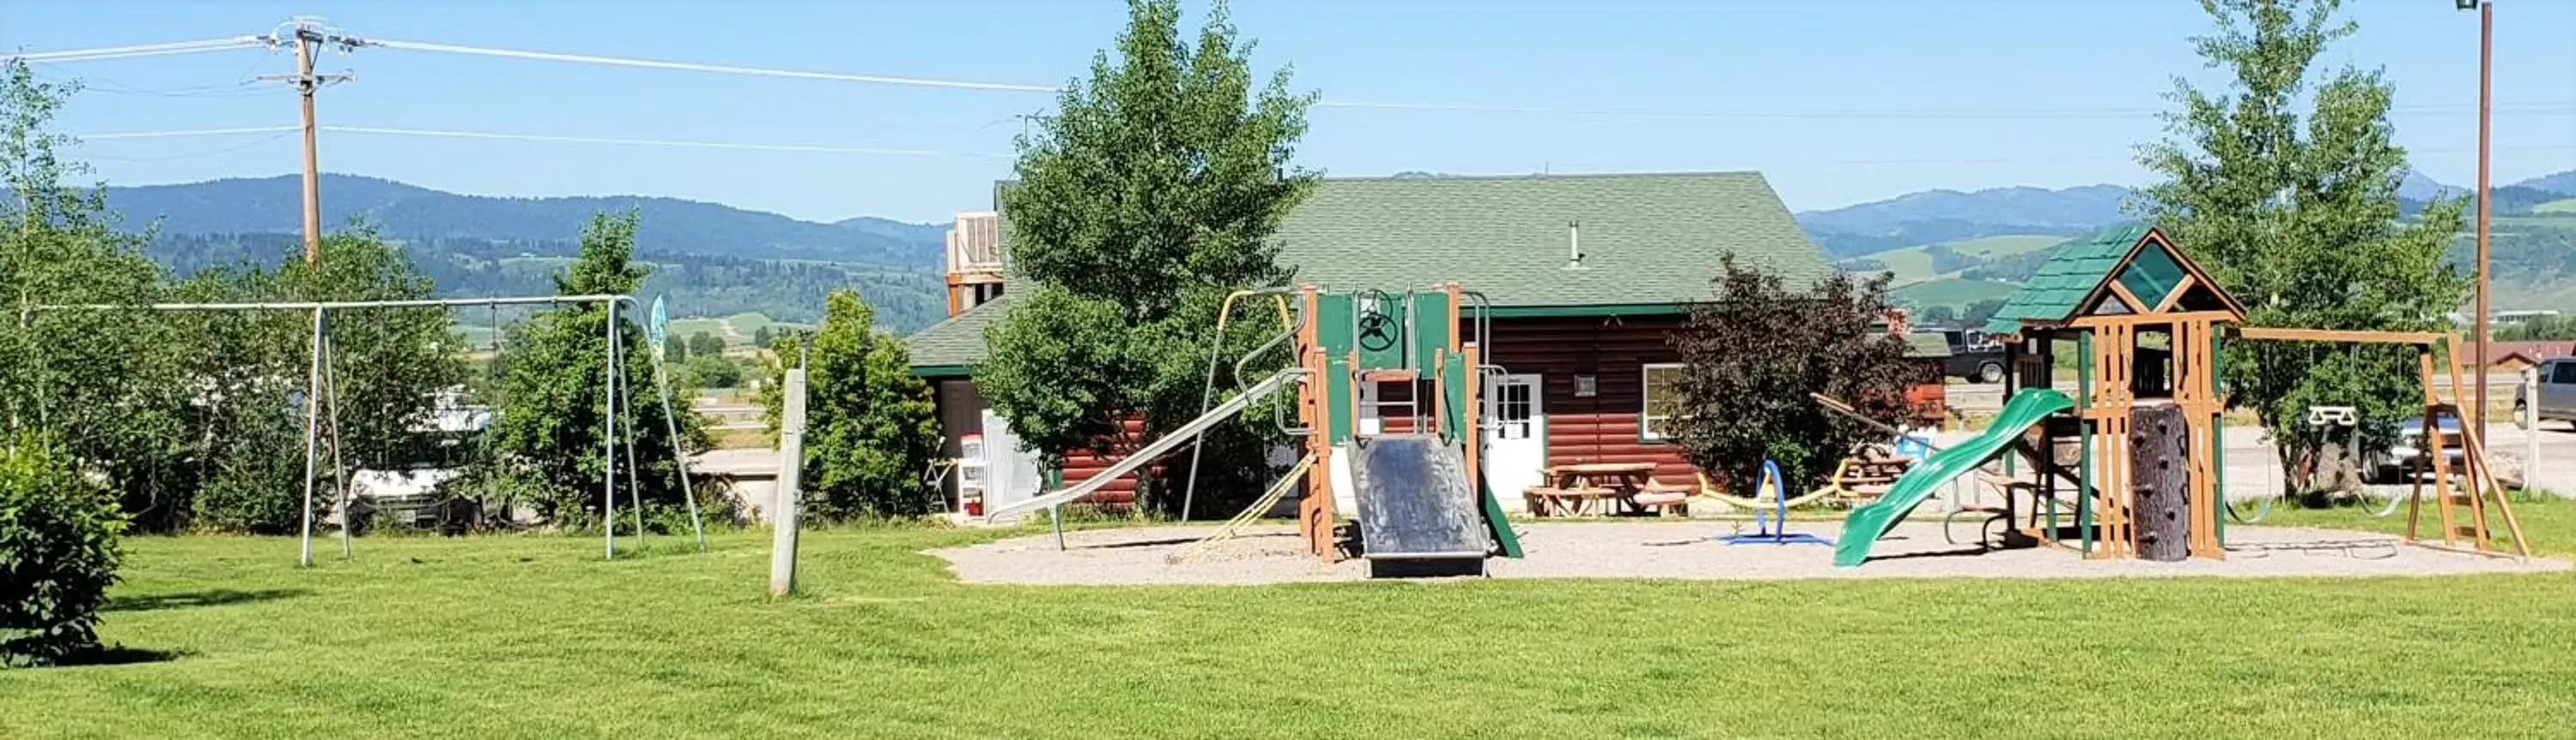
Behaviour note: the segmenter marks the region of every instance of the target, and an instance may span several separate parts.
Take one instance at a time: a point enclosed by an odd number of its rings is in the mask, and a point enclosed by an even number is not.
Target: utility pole
[[[2473,330],[2475,380],[2474,415],[2464,415],[2464,422],[2474,423],[2481,439],[2486,433],[2485,417],[2489,401],[2488,374],[2490,367],[2490,322],[2492,310],[2490,301],[2491,159],[2491,131],[2493,3],[2486,0],[2454,0],[2458,10],[2477,10],[2480,14],[2478,132],[2475,230],[2475,288]],[[2456,399],[2465,405],[2471,399]]]
[[[348,74],[315,74],[314,61],[322,44],[337,45],[344,53],[364,44],[363,40],[344,35],[323,25],[320,18],[298,17],[289,21],[291,29],[265,37],[272,47],[285,43],[290,33],[296,49],[297,70],[293,75],[267,76],[262,79],[287,81],[299,92],[301,113],[303,233],[306,265],[318,267],[320,256],[320,228],[317,144],[315,110],[315,93],[320,87],[350,79]]]

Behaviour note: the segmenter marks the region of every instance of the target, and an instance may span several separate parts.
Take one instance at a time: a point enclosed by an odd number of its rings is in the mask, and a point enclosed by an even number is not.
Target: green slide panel
[[[1849,514],[1836,544],[1835,567],[1855,567],[1867,560],[1871,545],[1948,482],[1975,469],[2012,448],[2014,442],[2031,427],[2041,423],[2050,415],[2074,407],[2067,395],[2051,389],[2024,389],[2010,399],[1991,426],[1973,438],[1936,453],[1901,476],[1878,501],[1856,508]]]

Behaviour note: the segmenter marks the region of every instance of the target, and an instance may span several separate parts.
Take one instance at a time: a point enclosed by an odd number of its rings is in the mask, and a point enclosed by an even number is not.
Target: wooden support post
[[[768,593],[774,598],[787,596],[794,591],[798,551],[802,440],[806,419],[806,370],[798,366],[787,371],[783,389],[780,443],[781,457],[777,488],[771,514],[773,530],[773,549]]]

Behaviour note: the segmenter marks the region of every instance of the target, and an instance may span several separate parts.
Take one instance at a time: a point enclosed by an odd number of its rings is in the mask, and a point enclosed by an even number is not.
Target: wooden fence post
[[[801,476],[801,443],[806,421],[806,370],[800,367],[787,370],[783,391],[778,482],[771,514],[774,537],[769,589],[772,597],[784,597],[794,591],[798,541]]]

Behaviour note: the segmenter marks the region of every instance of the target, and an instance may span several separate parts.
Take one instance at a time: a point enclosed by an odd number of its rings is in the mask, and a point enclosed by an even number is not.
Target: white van
[[[2576,358],[2557,358],[2543,362],[2538,369],[2537,418],[2543,421],[2565,421],[2576,422]],[[2521,419],[2525,409],[2531,407],[2532,400],[2526,397],[2530,392],[2530,385],[2517,387],[2515,403],[2516,420]]]

